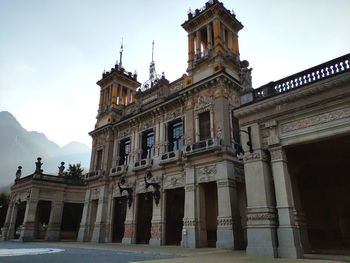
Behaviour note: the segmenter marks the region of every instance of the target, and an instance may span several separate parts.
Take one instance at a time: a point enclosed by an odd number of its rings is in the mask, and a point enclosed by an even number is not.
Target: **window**
[[[102,150],[98,150],[97,152],[96,161],[96,165],[95,167],[96,171],[99,170],[103,169],[102,168],[102,160],[103,152]]]
[[[210,112],[208,111],[201,113],[198,115],[199,127],[199,137],[200,141],[208,139],[211,137],[210,126]]]
[[[151,131],[144,132],[142,135],[142,151],[141,158],[143,159],[148,158],[152,158],[154,153],[153,152],[153,148],[155,139],[154,137],[154,133],[151,129]]]
[[[129,157],[131,149],[131,143],[129,138],[127,139],[125,139],[120,142],[119,160],[119,165],[127,165],[129,161]]]
[[[182,149],[183,145],[183,125],[181,120],[169,124],[168,129],[168,142],[169,140],[168,150],[169,152],[179,150],[177,149]]]

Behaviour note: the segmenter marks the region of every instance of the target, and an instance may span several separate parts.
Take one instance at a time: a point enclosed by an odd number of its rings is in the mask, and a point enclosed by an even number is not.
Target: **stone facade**
[[[251,86],[251,70],[247,61],[240,61],[238,45],[238,33],[243,27],[233,14],[218,1],[214,0],[206,3],[204,7],[188,14],[188,20],[181,25],[188,32],[188,63],[187,74],[172,82],[155,74],[155,64],[151,62],[152,73],[148,82],[141,86],[136,75],[125,71],[121,62],[108,72],[104,72],[101,79],[97,83],[100,87],[100,99],[95,129],[89,133],[93,138],[90,170],[81,185],[72,185],[41,177],[30,176],[17,181],[12,190],[12,196],[3,232],[6,239],[13,238],[20,200],[26,200],[26,206],[20,238],[24,241],[36,238],[38,217],[37,208],[40,200],[50,201],[51,208],[46,236],[47,241],[60,239],[62,213],[65,202],[73,202],[83,204],[76,240],[88,242],[146,243],[156,245],[175,244],[190,248],[210,246],[220,248],[246,249],[248,255],[259,256],[300,258],[311,249],[309,233],[315,230],[308,227],[310,217],[303,207],[310,207],[301,194],[309,186],[308,182],[300,183],[308,172],[307,165],[298,167],[299,159],[295,157],[299,146],[315,141],[350,136],[349,54],[334,60],[254,90]],[[350,238],[350,217],[342,207],[339,219],[341,233],[344,239]],[[346,155],[345,146],[340,146],[342,155]]]

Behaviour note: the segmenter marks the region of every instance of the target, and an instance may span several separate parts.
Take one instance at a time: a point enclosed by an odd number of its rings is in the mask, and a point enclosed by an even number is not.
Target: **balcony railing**
[[[158,163],[163,164],[179,160],[181,157],[181,151],[179,150],[174,150],[176,151],[172,151],[162,154],[160,160],[160,162]]]
[[[186,145],[185,150],[185,154],[188,155],[200,152],[216,149],[221,146],[221,139],[217,138],[208,138],[210,139],[200,141],[192,144]]]
[[[300,72],[277,81],[269,83],[242,96],[241,99],[242,104],[254,103],[255,102],[274,96],[293,90],[294,90],[313,83],[324,80],[331,77],[348,72],[350,72],[350,53],[345,55]]]
[[[101,170],[96,170],[98,171],[93,171],[86,174],[85,176],[85,180],[92,180],[99,177],[104,175],[105,173],[105,171]]]
[[[133,166],[133,171],[141,170],[149,167],[153,165],[153,160],[149,158],[145,158],[147,159],[142,159],[135,162]]]
[[[119,165],[119,166],[111,168],[110,171],[110,176],[119,176],[127,172],[128,168],[128,166],[126,165]]]

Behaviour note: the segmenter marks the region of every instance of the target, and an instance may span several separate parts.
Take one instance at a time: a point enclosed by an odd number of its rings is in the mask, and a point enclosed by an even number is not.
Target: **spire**
[[[123,46],[123,38],[122,40],[120,50],[119,54],[120,52],[119,64],[120,69],[122,66],[122,60]]]
[[[160,76],[156,74],[154,58],[154,39],[152,42],[152,58],[149,69],[149,79],[142,85],[141,90],[143,91],[149,89],[147,88],[152,88],[153,86],[157,84],[160,78]]]

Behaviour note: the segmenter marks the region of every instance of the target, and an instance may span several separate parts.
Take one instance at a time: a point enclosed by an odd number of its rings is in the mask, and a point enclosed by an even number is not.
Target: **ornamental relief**
[[[179,175],[175,176],[167,176],[164,180],[164,189],[169,189],[181,187],[184,187],[185,183],[185,179],[184,175]]]
[[[129,136],[131,133],[131,129],[129,128],[128,128],[121,130],[119,133],[118,139],[119,138],[123,138]]]
[[[204,112],[205,111],[212,110],[214,105],[214,103],[213,96],[212,96],[208,94],[208,96],[202,95],[199,96],[195,105],[194,110],[198,113]]]
[[[95,188],[91,190],[91,200],[94,200],[99,199],[100,189],[101,188]]]
[[[150,119],[143,121],[141,125],[141,130],[145,130],[150,128],[154,126],[155,124],[155,123],[154,119]]]
[[[337,110],[333,111],[324,113],[306,118],[294,121],[281,125],[281,132],[284,133],[306,128],[325,123],[345,118],[350,117],[350,108],[344,108]]]
[[[181,116],[182,116],[182,112],[181,108],[177,108],[179,109],[176,109],[172,111],[167,112],[165,117],[165,121],[170,121],[175,119]]]
[[[197,181],[198,183],[202,183],[209,182],[217,180],[216,179],[217,170],[216,165],[211,165],[213,166],[208,166],[197,168],[195,168],[195,173],[197,177]]]

